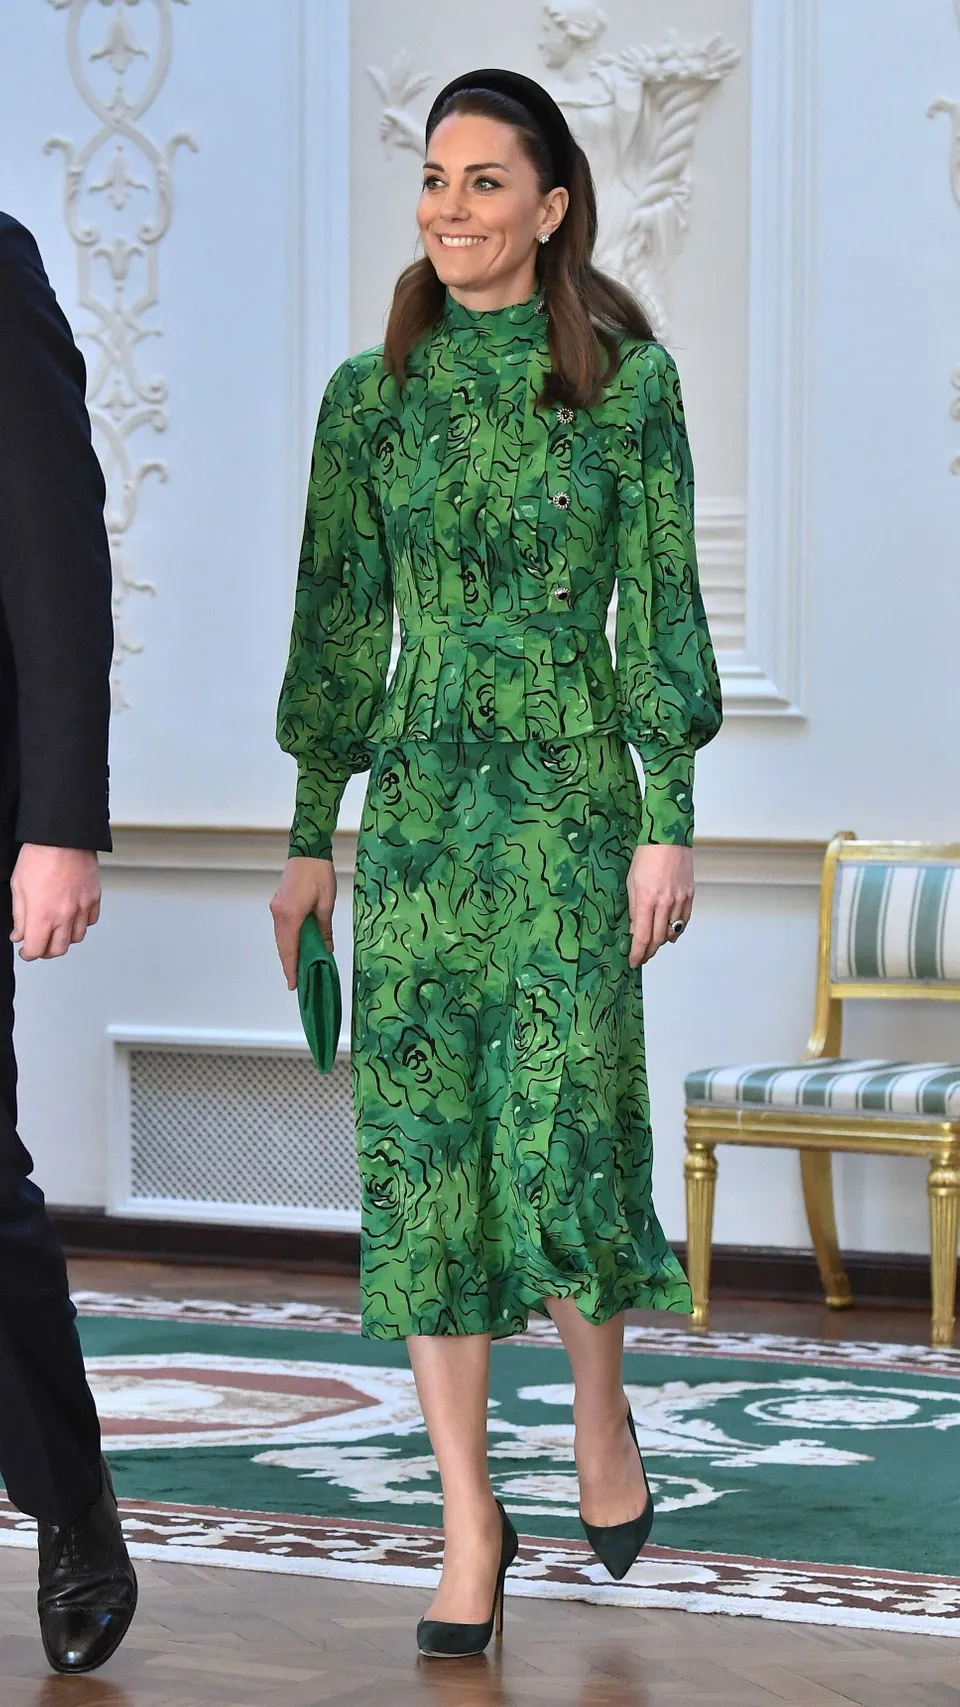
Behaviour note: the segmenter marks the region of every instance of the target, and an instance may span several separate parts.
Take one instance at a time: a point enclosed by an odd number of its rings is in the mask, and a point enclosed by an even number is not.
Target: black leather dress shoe
[[[102,1458],[102,1488],[97,1502],[71,1524],[61,1527],[38,1522],[39,1562],[38,1610],[44,1650],[52,1669],[62,1673],[84,1673],[100,1667],[117,1650],[131,1623],[137,1604],[137,1581],[122,1534],[115,1496],[107,1462]]]

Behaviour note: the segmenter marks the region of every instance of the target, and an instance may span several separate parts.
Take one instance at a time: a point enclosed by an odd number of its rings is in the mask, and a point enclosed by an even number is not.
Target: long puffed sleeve
[[[389,566],[376,498],[370,478],[368,442],[360,412],[356,372],[349,361],[336,371],[327,387],[319,415],[310,476],[289,659],[280,698],[277,730],[280,747],[296,756],[298,765],[296,807],[290,842],[290,855],[330,859],[339,806],[349,775],[370,767],[371,749],[365,738],[386,681],[391,645],[393,610]]]
[[[645,780],[641,841],[688,846],[693,836],[694,753],[717,733],[722,717],[720,683],[700,591],[695,550],[693,473],[678,376],[673,358],[659,345],[647,345],[640,353],[640,373],[625,434],[620,468],[617,555],[616,681],[622,733],[640,754]]]

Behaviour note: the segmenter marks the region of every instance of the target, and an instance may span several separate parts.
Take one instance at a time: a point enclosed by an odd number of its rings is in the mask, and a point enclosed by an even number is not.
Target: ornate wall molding
[[[803,716],[804,577],[809,556],[810,480],[813,409],[810,389],[816,224],[815,220],[818,105],[816,79],[819,0],[754,0],[751,23],[751,134],[748,437],[747,608],[745,657],[724,669],[724,693],[728,714],[793,719]]]
[[[950,135],[948,165],[950,187],[959,208],[960,206],[960,100],[940,98],[931,103],[928,109],[928,118],[940,114],[946,114],[950,122]],[[951,403],[950,414],[952,419],[960,421],[960,368],[951,375],[951,383],[957,394]],[[960,453],[951,462],[950,469],[953,474],[960,474]],[[960,0],[954,0],[957,22],[960,27]]]
[[[697,500],[696,536],[700,580],[715,647],[721,658],[721,667],[725,674],[731,662],[744,656],[746,647],[746,549],[747,515],[741,500],[705,496]]]
[[[683,42],[674,34],[658,47],[629,46],[616,53],[594,53],[607,26],[601,8],[565,0],[552,0],[542,8],[540,47],[550,89],[590,159],[597,183],[600,221],[597,265],[625,281],[649,306],[661,337],[666,335],[669,274],[689,224],[688,206],[692,191],[691,169],[698,124],[706,98],[738,65],[742,55],[716,35],[700,46]],[[411,56],[404,52],[385,70],[373,65],[366,68],[381,97],[380,137],[389,155],[396,146],[421,152],[424,122],[411,108],[432,81],[431,73],[415,73]]]
[[[130,556],[130,535],[136,519],[141,486],[151,474],[166,482],[168,463],[150,454],[143,437],[166,431],[168,384],[161,376],[146,377],[141,369],[142,344],[162,335],[162,328],[149,319],[159,302],[159,247],[173,216],[173,160],[181,145],[196,151],[194,139],[182,131],[158,145],[141,125],[165,82],[170,68],[173,42],[172,5],[185,0],[92,0],[46,0],[57,10],[67,12],[67,61],[72,80],[96,125],[81,147],[62,137],[50,137],[44,150],[64,155],[63,213],[77,253],[78,303],[91,322],[77,333],[90,346],[88,400],[95,441],[107,482],[106,520],[114,578],[115,651],[112,681],[115,710],[127,706],[122,677],[126,657],[143,649],[128,626],[127,600],[131,593],[154,593],[153,585],[137,577]],[[129,12],[143,6],[135,29]]]

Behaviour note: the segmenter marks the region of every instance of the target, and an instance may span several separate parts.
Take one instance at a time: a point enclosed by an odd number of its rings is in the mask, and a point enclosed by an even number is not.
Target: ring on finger
[[[686,921],[681,918],[670,921],[669,928],[669,932],[673,940],[677,940],[686,928]]]

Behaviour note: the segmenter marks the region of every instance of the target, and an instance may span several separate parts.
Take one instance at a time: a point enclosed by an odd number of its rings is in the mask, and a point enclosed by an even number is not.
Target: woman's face
[[[566,190],[558,188],[543,195],[535,171],[512,125],[479,115],[453,113],[439,124],[430,138],[417,214],[425,253],[454,298],[475,309],[493,309],[527,299],[536,287],[535,258],[539,233],[555,231],[569,203]]]

